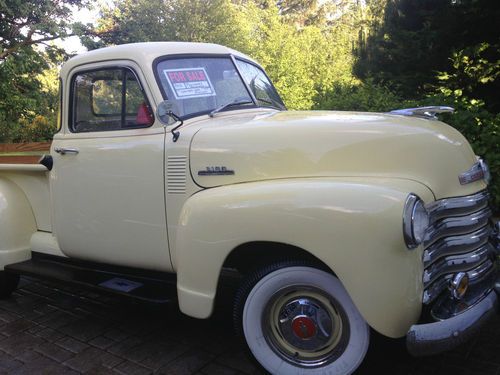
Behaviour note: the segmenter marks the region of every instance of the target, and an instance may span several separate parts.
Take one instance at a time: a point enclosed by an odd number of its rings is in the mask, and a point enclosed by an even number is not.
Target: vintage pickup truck
[[[0,164],[0,293],[7,298],[16,287],[21,274],[80,284],[156,302],[178,301],[181,312],[196,318],[210,318],[221,285],[227,277],[238,284],[232,301],[234,324],[258,362],[270,373],[349,374],[359,366],[367,351],[371,329],[391,338],[405,338],[409,352],[423,356],[452,348],[472,336],[482,324],[496,313],[498,236],[488,204],[488,168],[457,131],[436,119],[436,114],[452,109],[441,106],[399,110],[388,114],[322,111],[288,111],[264,70],[249,57],[220,45],[166,42],[123,45],[97,50],[73,57],[63,66],[60,76],[60,129],[53,139],[50,153],[33,165]]]

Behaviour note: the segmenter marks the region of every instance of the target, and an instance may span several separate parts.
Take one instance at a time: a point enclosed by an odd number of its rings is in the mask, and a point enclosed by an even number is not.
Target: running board
[[[83,261],[70,261],[63,258],[33,252],[33,259],[5,266],[5,271],[12,273],[71,284],[99,290],[99,291],[122,295],[145,301],[156,303],[164,303],[177,302],[176,283],[176,278],[174,274],[165,273],[143,270],[137,270],[124,267],[116,267]]]

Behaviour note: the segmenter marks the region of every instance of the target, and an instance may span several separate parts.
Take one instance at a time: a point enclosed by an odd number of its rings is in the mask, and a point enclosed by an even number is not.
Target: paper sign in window
[[[205,68],[200,67],[198,68],[170,69],[163,70],[164,73],[176,99],[185,99],[212,96],[216,95],[214,88],[206,72]]]

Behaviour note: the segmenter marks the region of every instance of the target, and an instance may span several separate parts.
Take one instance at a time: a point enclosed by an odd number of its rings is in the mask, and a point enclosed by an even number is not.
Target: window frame
[[[243,77],[236,63],[236,59],[252,64],[262,71],[269,81],[274,90],[276,90],[272,82],[269,78],[264,70],[256,64],[248,60],[230,53],[226,54],[206,53],[197,53],[187,54],[175,54],[165,55],[155,58],[152,65],[154,77],[161,93],[163,100],[170,100],[163,86],[158,70],[158,66],[162,61],[173,60],[195,58],[228,58],[232,63],[245,88],[253,103],[252,105],[247,104],[243,105],[233,106],[224,109],[222,112],[245,108],[273,108],[279,110],[286,110],[285,106],[282,108],[259,105],[257,100],[254,95],[253,92]],[[186,120],[203,115],[209,114],[213,109],[190,113],[189,115],[179,116],[182,120]]]
[[[144,89],[144,86],[134,68],[126,65],[110,65],[108,66],[97,67],[75,71],[71,76],[70,82],[68,110],[68,128],[69,132],[74,134],[87,133],[99,133],[115,131],[124,131],[138,129],[146,129],[152,127],[156,121],[156,118],[148,97]],[[75,81],[77,76],[83,74],[103,71],[105,70],[123,70],[122,84],[122,106],[120,115],[121,117],[121,126],[123,126],[124,119],[127,114],[125,113],[125,108],[123,99],[126,95],[126,85],[123,85],[123,82],[126,81],[126,71],[131,72],[138,84],[146,105],[152,114],[154,120],[151,125],[146,126],[141,125],[126,127],[121,127],[118,129],[108,129],[88,131],[74,131],[75,113]],[[95,115],[92,103],[91,101],[91,112],[97,117],[106,117],[106,115]],[[90,96],[93,101],[93,91]]]

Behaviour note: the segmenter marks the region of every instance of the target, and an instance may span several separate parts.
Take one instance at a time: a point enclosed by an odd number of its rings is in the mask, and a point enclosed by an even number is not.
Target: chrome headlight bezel
[[[429,215],[423,201],[415,194],[410,193],[407,198],[404,206],[403,215],[403,233],[405,242],[408,249],[414,249],[423,243],[424,239],[430,220]]]

